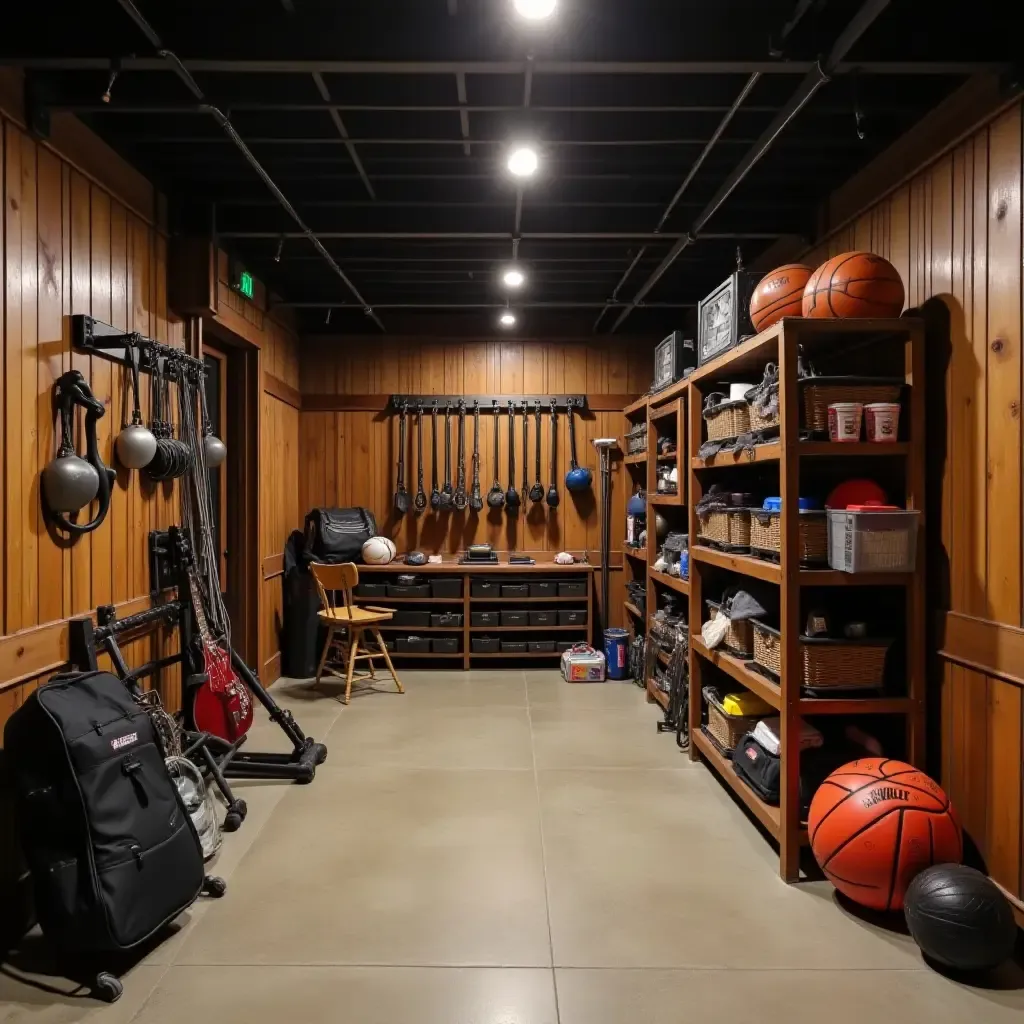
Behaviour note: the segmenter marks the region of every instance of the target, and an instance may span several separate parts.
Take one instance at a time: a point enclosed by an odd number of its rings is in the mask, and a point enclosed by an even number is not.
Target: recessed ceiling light
[[[516,316],[510,312],[505,312],[499,317],[499,322],[503,327],[510,328],[516,325]]]
[[[533,176],[537,171],[539,164],[537,152],[531,147],[524,146],[515,148],[510,154],[507,165],[509,170],[514,176],[524,178]]]
[[[557,0],[514,0],[514,7],[518,14],[529,20],[542,20],[551,16],[556,8]]]
[[[503,281],[506,286],[510,288],[517,289],[521,287],[525,282],[525,275],[518,269],[514,268],[510,268],[503,274]]]

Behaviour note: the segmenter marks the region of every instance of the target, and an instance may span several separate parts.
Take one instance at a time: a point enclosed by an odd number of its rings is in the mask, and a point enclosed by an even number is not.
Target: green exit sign
[[[254,295],[254,283],[252,275],[246,271],[242,271],[239,276],[237,290],[243,295],[251,300]]]

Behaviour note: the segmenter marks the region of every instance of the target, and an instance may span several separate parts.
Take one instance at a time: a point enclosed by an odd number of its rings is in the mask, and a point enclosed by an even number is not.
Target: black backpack
[[[308,549],[317,562],[326,563],[362,562],[362,545],[377,534],[377,525],[372,512],[368,508],[355,507],[351,508],[317,508],[308,513],[305,520],[305,532]]]
[[[46,937],[66,954],[123,950],[138,945],[188,908],[204,888],[204,863],[199,838],[168,771],[149,714],[134,701],[121,681],[105,671],[57,676],[34,692],[6,723],[4,741],[22,844],[32,876],[38,920]]]

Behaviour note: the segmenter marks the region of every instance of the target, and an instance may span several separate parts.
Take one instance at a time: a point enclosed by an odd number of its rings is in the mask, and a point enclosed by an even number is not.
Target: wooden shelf
[[[648,497],[648,504],[656,506],[681,507],[685,504],[682,492],[674,494],[659,494]]]
[[[690,549],[691,564],[695,561],[725,569],[777,584],[781,581],[781,568],[778,564],[742,554],[731,554],[695,543]]]
[[[464,654],[460,653],[437,653],[431,652],[425,653],[388,651],[389,657],[395,658],[434,659],[462,659]]]
[[[643,620],[646,618],[635,605],[628,601],[624,601],[624,607],[627,612],[636,618]]]
[[[478,626],[471,626],[469,632],[474,633],[530,632],[565,632],[586,630],[590,628],[588,623],[576,626],[496,626],[492,627]]]
[[[652,679],[648,679],[646,687],[647,692],[652,701],[657,703],[663,710],[668,710],[669,700],[669,696],[658,688],[654,683]]]
[[[648,460],[648,456],[646,452],[624,456],[622,462],[627,465],[640,465],[645,464]]]
[[[484,598],[470,596],[470,602],[475,605],[486,604],[508,604],[513,603],[517,605],[525,603],[579,603],[588,601],[586,596],[570,597],[534,597],[516,598],[512,597]]]
[[[681,397],[664,405],[649,409],[649,419],[653,422],[657,422],[674,417],[678,416],[681,406]]]
[[[667,454],[663,454],[656,456],[656,462],[673,463],[678,460],[678,452],[675,452]]]
[[[457,558],[437,563],[429,563],[419,566],[409,566],[403,561],[397,561],[383,565],[359,565],[360,576],[398,574],[462,576],[476,577],[498,575],[593,573],[595,567],[583,561],[563,566],[552,561],[537,561],[533,564],[513,564],[505,560],[494,563],[468,564],[460,563]],[[521,553],[548,558],[547,553],[532,551],[511,553]],[[507,553],[498,552],[500,557],[507,557]]]
[[[755,463],[779,462],[781,446],[776,442],[757,446],[751,451],[747,449],[738,449],[728,452],[719,453],[706,459],[696,458],[691,458],[691,468],[696,469],[723,468],[739,466]]]
[[[463,598],[436,598],[432,597],[420,598],[398,597],[391,598],[385,597],[366,597],[354,594],[353,600],[357,603],[368,603],[388,607],[394,604],[421,604],[438,605],[442,604],[453,605],[461,605],[465,602]]]
[[[524,658],[532,659],[545,658],[560,658],[562,652],[557,651],[549,652],[535,652],[517,653],[507,652],[485,653],[475,653],[470,650],[469,657],[476,659],[480,658],[491,659],[501,658],[508,659],[514,659],[518,660]]]
[[[839,587],[896,586],[904,586],[913,582],[915,577],[913,573],[847,573],[840,570],[824,569],[801,569],[799,575],[800,586]]]
[[[631,549],[627,547],[623,548],[625,556],[647,565],[647,554],[645,549]]]
[[[699,729],[691,733],[691,741],[726,785],[730,787],[762,825],[778,840],[780,834],[780,808],[771,806],[760,799],[736,774],[730,761],[721,755],[709,739]]]
[[[412,635],[418,635],[421,633],[446,633],[451,635],[464,633],[464,626],[439,627],[433,626],[413,626],[388,623],[390,624],[383,624],[377,627],[380,631],[395,631],[402,632]]]
[[[847,457],[908,456],[910,449],[909,443],[879,444],[866,442],[852,443],[841,443],[804,441],[796,445],[796,453],[800,458],[833,457]],[[778,462],[781,457],[781,444],[777,441],[755,447],[753,451],[741,449],[716,455],[707,459],[691,458],[691,468],[698,469],[733,467],[758,463]]]
[[[650,569],[649,572],[649,578],[658,584],[666,587],[686,596],[690,595],[690,586],[689,581]]]
[[[623,408],[623,414],[627,417],[643,412],[645,413],[648,406],[649,396],[645,395]]]
[[[907,697],[892,698],[882,697],[865,697],[861,698],[818,699],[810,698],[800,698],[799,703],[800,714],[805,716],[822,715],[902,714],[914,712],[917,708],[917,702]]]
[[[692,635],[690,639],[691,649],[706,660],[720,669],[744,687],[759,696],[776,709],[780,709],[783,703],[780,685],[772,681],[760,673],[747,667],[743,660],[722,651],[709,649],[698,635]]]

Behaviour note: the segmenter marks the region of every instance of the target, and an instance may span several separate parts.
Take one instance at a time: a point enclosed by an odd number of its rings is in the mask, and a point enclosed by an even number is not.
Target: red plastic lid
[[[852,479],[839,484],[829,495],[825,503],[827,508],[836,509],[843,509],[853,505],[872,505],[877,506],[887,504],[887,499],[884,490],[874,481],[866,479]]]
[[[897,506],[868,503],[869,504],[848,505],[846,510],[853,512],[890,512],[905,511]]]

